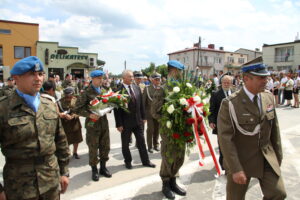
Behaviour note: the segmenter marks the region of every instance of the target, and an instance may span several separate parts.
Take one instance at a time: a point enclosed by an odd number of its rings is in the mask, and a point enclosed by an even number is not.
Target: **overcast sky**
[[[106,62],[105,68],[114,73],[121,73],[126,59],[128,69],[137,70],[148,67],[151,61],[158,65],[168,62],[168,53],[190,47],[197,41],[200,35],[203,39],[202,45],[215,44],[216,48],[222,46],[229,51],[234,51],[240,48],[254,49],[261,48],[264,43],[269,44],[294,41],[296,35],[300,30],[300,0],[0,0],[0,19],[38,23],[40,28],[40,40],[59,42],[59,45],[79,47],[79,52],[87,52],[98,53],[98,58]]]

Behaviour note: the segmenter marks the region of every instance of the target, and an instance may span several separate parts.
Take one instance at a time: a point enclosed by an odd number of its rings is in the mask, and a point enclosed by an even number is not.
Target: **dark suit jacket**
[[[139,125],[143,125],[142,119],[143,120],[145,120],[145,111],[142,99],[142,95],[141,90],[139,87],[134,84],[131,84],[132,88],[134,91],[136,101],[135,105],[131,100],[129,100],[128,107],[129,113],[125,111],[122,109],[114,109],[114,114],[115,118],[116,126],[117,127],[123,126],[123,128],[130,128],[135,127]],[[125,94],[129,94],[123,84],[118,88],[117,92],[118,91],[124,91]]]
[[[224,91],[222,88],[217,91],[213,93],[210,99],[210,106],[209,110],[210,114],[208,117],[209,123],[213,123],[217,125],[217,121],[218,114],[222,100],[226,97],[224,93]],[[217,126],[216,127],[213,131],[213,134],[217,134]],[[231,88],[231,93],[233,93],[233,91]]]

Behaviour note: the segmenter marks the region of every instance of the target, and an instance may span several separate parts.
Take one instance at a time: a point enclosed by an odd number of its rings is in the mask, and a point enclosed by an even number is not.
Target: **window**
[[[245,61],[245,59],[243,58],[238,58],[238,62],[239,64],[243,64]]]
[[[4,65],[3,64],[3,49],[1,45],[0,47],[0,66]]]
[[[294,53],[294,47],[290,46],[292,47],[288,47],[276,48],[275,51],[275,62],[288,62],[293,61]]]
[[[214,60],[215,63],[221,63],[222,59],[219,57],[215,57]]]
[[[17,58],[23,58],[27,57],[31,55],[31,48],[29,47],[25,47],[15,46],[14,49],[14,57]]]
[[[234,57],[228,57],[228,63],[234,63]]]
[[[11,30],[5,29],[0,29],[0,34],[11,34]]]

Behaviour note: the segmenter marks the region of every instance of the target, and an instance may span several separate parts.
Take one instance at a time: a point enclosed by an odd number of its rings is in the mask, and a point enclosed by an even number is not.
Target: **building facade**
[[[240,48],[234,52],[237,53],[246,54],[248,58],[248,61],[254,60],[254,59],[259,57],[262,56],[262,52],[258,49],[260,48],[257,48],[254,50],[247,49],[243,48]]]
[[[169,58],[169,60],[175,60],[179,61],[186,66],[189,70],[194,71],[198,68],[199,70],[202,74],[207,76],[214,73],[219,73],[217,72],[223,70],[224,66],[224,54],[225,52],[221,49],[222,50],[215,49],[213,44],[208,45],[208,49],[203,47],[199,48],[197,43],[191,48],[186,48],[186,49],[174,52],[168,54]]]
[[[247,62],[248,58],[247,54],[232,52],[224,51],[223,46],[216,50],[214,44],[209,44],[207,48],[203,47],[199,48],[198,43],[195,43],[193,47],[178,51],[174,52],[168,54],[170,60],[177,60],[184,64],[190,70],[196,70],[197,68],[201,71],[202,75],[208,76],[215,73],[218,74],[219,71],[236,73],[240,71],[241,65]]]
[[[32,23],[28,23],[12,21],[0,20],[0,80],[6,80],[10,75],[10,70],[16,62],[25,57],[32,56],[36,56],[36,43],[39,38],[39,24]]]
[[[86,53],[78,52],[78,47],[73,47],[59,46],[59,43],[57,42],[38,41],[36,45],[37,47],[37,57],[39,57],[44,64],[46,76],[52,73],[52,74],[59,75],[61,79],[65,79],[64,78],[66,74],[71,74],[77,78],[84,78],[88,76],[90,72],[96,68],[98,55],[97,53]]]
[[[241,71],[241,68],[243,64],[248,62],[248,56],[249,55],[240,53],[234,52],[225,52],[224,57],[225,62],[224,63],[224,71],[227,72],[231,72],[232,74],[236,74]]]
[[[268,65],[269,70],[278,71],[287,71],[291,70],[295,71],[300,70],[300,40],[296,40],[293,42],[282,43],[276,44],[269,44],[271,45],[265,44],[263,46],[263,60],[264,64]]]

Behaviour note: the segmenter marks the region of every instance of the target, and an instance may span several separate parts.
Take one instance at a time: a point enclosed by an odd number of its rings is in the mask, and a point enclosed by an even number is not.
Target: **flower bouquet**
[[[127,112],[129,112],[128,107],[128,100],[129,96],[127,94],[116,92],[112,92],[111,90],[109,91],[97,96],[91,101],[89,106],[91,111],[95,114],[101,117],[110,112],[115,108],[120,108],[126,111]],[[98,120],[95,120],[91,119],[92,122],[94,122]]]
[[[209,147],[211,153],[217,163],[214,165],[218,165],[214,150],[211,145],[208,137],[207,130],[207,117],[209,113],[209,104],[208,102],[209,94],[207,94],[204,87],[199,88],[194,86],[186,80],[181,81],[169,81],[167,85],[169,89],[166,96],[165,102],[162,108],[161,131],[162,134],[166,134],[168,138],[170,143],[174,144],[175,148],[184,149],[186,148],[186,152],[189,154],[192,147],[197,144],[199,151],[199,164],[203,167],[204,152],[200,141],[200,137],[204,137],[204,139],[207,143]],[[166,155],[169,162],[173,162],[169,152],[167,150]],[[218,174],[220,170],[216,167]]]

